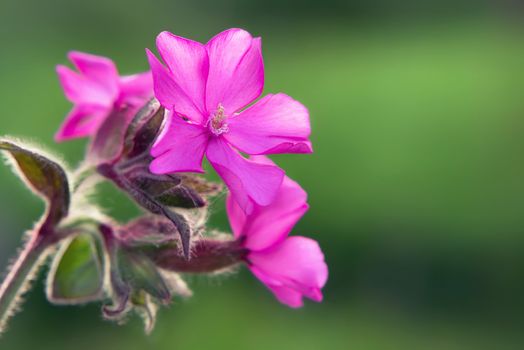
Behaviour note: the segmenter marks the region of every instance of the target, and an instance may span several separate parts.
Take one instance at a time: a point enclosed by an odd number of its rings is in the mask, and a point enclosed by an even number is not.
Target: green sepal
[[[60,248],[53,261],[51,270],[48,276],[46,293],[49,301],[56,304],[81,304],[102,299],[104,296],[104,258],[100,242],[91,234],[83,233],[70,238],[62,243]]]

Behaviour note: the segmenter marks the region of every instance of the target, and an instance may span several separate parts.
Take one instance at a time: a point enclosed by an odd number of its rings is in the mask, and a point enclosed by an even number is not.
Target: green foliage
[[[158,269],[149,257],[139,251],[120,248],[117,252],[117,265],[122,279],[124,283],[129,284],[133,291],[144,291],[160,301],[165,302],[170,302],[171,294],[167,285],[158,271]]]
[[[48,206],[48,210],[46,220],[42,225],[41,230],[45,230],[52,229],[63,218],[68,214],[70,199],[69,187],[67,175],[63,167],[56,162],[46,157],[12,141],[0,139],[0,150],[8,151],[16,163],[22,177],[31,188],[45,200]]]
[[[60,250],[55,256],[51,271],[49,273],[47,283],[47,296],[50,302],[57,304],[82,304],[91,301],[98,300],[104,296],[104,257],[99,242],[93,235],[85,233],[73,237],[62,243]]]

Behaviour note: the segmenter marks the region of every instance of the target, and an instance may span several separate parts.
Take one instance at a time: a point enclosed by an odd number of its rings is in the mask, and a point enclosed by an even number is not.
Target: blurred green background
[[[188,301],[175,301],[171,307],[160,311],[157,328],[149,338],[143,334],[141,322],[136,316],[124,327],[101,320],[100,305],[61,307],[49,305],[45,299],[42,279],[37,280],[22,309],[0,341],[0,349],[405,349],[524,349],[524,137],[524,42],[523,7],[516,1],[374,1],[354,0],[252,1],[102,0],[80,1],[0,0],[0,134],[23,136],[62,154],[72,166],[80,161],[86,141],[53,144],[52,137],[71,105],[64,99],[53,68],[57,63],[65,63],[67,50],[74,49],[112,57],[123,74],[146,70],[145,47],[153,48],[156,34],[164,30],[205,42],[218,31],[237,26],[263,37],[266,72],[266,92],[284,92],[303,102],[311,111],[315,154],[277,156],[276,161],[309,192],[311,209],[293,232],[318,239],[331,269],[323,304],[308,303],[300,311],[281,306],[245,268],[237,275],[215,278],[192,277],[190,283],[196,295]],[[3,271],[21,243],[22,234],[38,217],[43,207],[4,166],[0,168],[0,265]],[[109,212],[124,220],[138,211],[120,195],[105,185],[100,197]],[[212,225],[222,229],[228,228],[222,203],[216,204]]]

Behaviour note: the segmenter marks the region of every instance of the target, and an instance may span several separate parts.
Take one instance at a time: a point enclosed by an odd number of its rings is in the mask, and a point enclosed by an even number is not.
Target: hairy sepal
[[[148,168],[152,158],[149,153],[152,145],[160,130],[164,117],[164,110],[156,100],[151,100],[138,112],[125,133],[122,152],[116,161],[100,164],[97,169],[100,174],[114,183],[131,197],[138,205],[154,214],[165,216],[172,222],[179,234],[186,258],[189,259],[191,233],[191,229],[184,216],[176,212],[176,207],[187,208],[200,208],[206,206],[206,201],[200,196],[198,192],[182,183],[182,179],[175,175],[156,175],[149,172]]]
[[[93,301],[101,300],[104,296],[104,257],[101,245],[98,239],[90,233],[79,233],[61,243],[60,249],[54,258],[47,280],[46,294],[49,301],[55,304],[82,304]]]
[[[113,304],[104,306],[102,310],[105,318],[120,321],[124,320],[131,310],[143,317],[146,333],[150,333],[154,327],[157,309],[160,304],[165,305],[170,303],[174,291],[172,282],[169,275],[156,266],[151,258],[143,252],[146,247],[156,246],[154,238],[151,245],[150,240],[146,239],[147,243],[143,241],[144,235],[153,234],[157,237],[162,234],[154,232],[158,230],[162,232],[169,229],[165,227],[166,222],[159,222],[158,217],[148,216],[134,221],[123,227],[116,227],[102,226],[101,229],[110,263],[110,275],[109,282]],[[141,228],[147,233],[135,232]]]
[[[37,231],[41,234],[49,235],[53,233],[54,229],[59,222],[68,215],[70,203],[70,191],[67,173],[63,166],[56,161],[21,143],[5,139],[0,139],[0,150],[8,152],[16,166],[19,175],[30,189],[46,202],[46,213],[40,226]]]

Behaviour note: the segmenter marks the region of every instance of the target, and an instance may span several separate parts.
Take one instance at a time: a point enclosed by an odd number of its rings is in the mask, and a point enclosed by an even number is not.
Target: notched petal
[[[284,176],[284,171],[273,165],[260,164],[245,158],[224,141],[220,140],[216,140],[211,143],[207,150],[207,157],[213,167],[222,178],[227,185],[234,198],[246,213],[251,213],[255,205],[265,206],[270,204],[274,199],[283,180]]]
[[[227,136],[228,141],[235,145],[241,151],[252,155],[263,154],[288,153],[311,153],[312,149],[309,137],[311,131],[308,111],[306,107],[299,102],[284,94],[268,95],[230,120],[229,124],[230,132]]]

